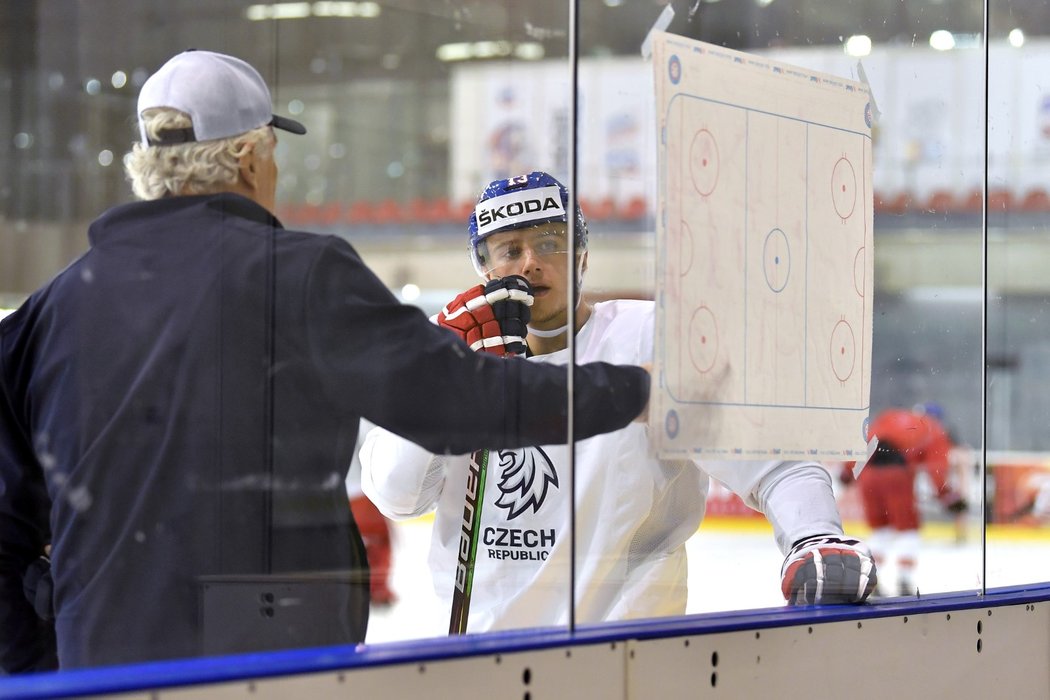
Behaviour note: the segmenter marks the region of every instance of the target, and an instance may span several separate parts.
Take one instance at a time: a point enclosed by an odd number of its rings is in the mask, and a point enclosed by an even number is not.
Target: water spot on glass
[[[79,512],[84,512],[91,507],[93,500],[91,495],[86,487],[80,486],[70,490],[67,496],[67,500],[72,508]]]
[[[57,459],[50,450],[50,437],[48,432],[41,432],[35,435],[34,450],[38,461],[45,471],[51,471],[57,464]]]

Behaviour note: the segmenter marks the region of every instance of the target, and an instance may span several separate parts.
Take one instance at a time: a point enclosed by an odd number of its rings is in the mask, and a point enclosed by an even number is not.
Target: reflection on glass
[[[1038,77],[1050,58],[1046,38],[1047,20],[1045,10],[993,2],[989,30],[988,162],[989,174],[987,197],[989,243],[988,249],[987,430],[987,527],[986,560],[988,585],[995,587],[1045,581],[1050,577],[1047,563],[1050,469],[1042,381],[1046,340],[1041,320],[1047,311],[1047,288],[1039,267],[1046,254],[1044,247],[1047,202],[1045,169],[1047,96]]]
[[[902,447],[899,460],[875,456],[881,467],[862,470],[859,484],[848,464],[825,462],[845,530],[863,540],[879,558],[881,584],[873,600],[905,594],[977,589],[982,585],[980,511],[982,478],[975,458],[981,443],[982,278],[981,221],[964,206],[972,187],[980,188],[983,166],[980,138],[983,126],[981,85],[971,81],[962,95],[971,108],[949,109],[960,97],[951,75],[972,75],[973,61],[979,61],[980,4],[953,3],[952,17],[930,18],[915,2],[896,6],[891,22],[878,22],[844,6],[848,26],[829,16],[818,21],[787,10],[786,3],[771,3],[745,11],[723,4],[701,4],[698,24],[679,21],[670,28],[684,35],[848,79],[870,82],[873,97],[874,205],[875,233],[874,323],[871,395],[871,419],[890,408],[901,408],[907,415],[919,404],[942,415],[950,442]],[[776,520],[776,505],[759,500],[766,492],[731,487],[742,468],[711,484],[704,523],[688,542],[690,578],[687,609],[692,612],[784,605],[779,576],[784,553],[773,544],[773,527],[750,506],[759,505]],[[615,126],[641,110],[629,95],[637,83],[650,81],[651,67],[640,58],[623,57],[636,79],[604,82],[591,77],[581,81],[582,197],[600,205],[615,198],[615,188],[641,187],[651,204],[658,201],[650,163],[633,172],[606,175],[619,162]],[[649,245],[592,223],[591,294],[601,259],[598,245],[632,256],[629,278],[620,271],[598,295],[653,298],[652,220],[634,228]],[[867,493],[867,482],[887,476],[900,483],[895,498],[913,499],[888,509]],[[952,256],[953,264],[920,267],[909,262],[917,255]],[[604,169],[587,169],[586,162],[601,162],[590,145],[597,141],[605,147]],[[650,114],[643,114],[641,133],[657,133]],[[588,65],[590,44],[584,43],[580,72]],[[690,221],[700,230],[710,230],[712,221]],[[941,191],[954,193],[946,207]],[[921,32],[929,41],[913,40]]]
[[[631,487],[622,496],[628,552],[625,563],[634,600],[628,613],[637,616],[772,605],[783,605],[784,595],[806,601],[806,575],[817,568],[803,565],[816,542],[808,536],[841,535],[830,478],[820,465],[779,462],[722,461],[719,457],[696,460],[657,460],[649,437],[662,428],[658,424],[635,438],[636,449],[617,456],[618,468],[631,476]],[[666,123],[662,105],[653,117],[652,66],[639,56],[603,73],[601,60],[592,61],[581,95],[584,104],[580,151],[594,163],[605,148],[607,169],[583,178],[589,188],[586,197],[615,199],[617,191],[634,191],[660,203],[680,181],[660,177],[654,166],[655,139],[669,152],[683,150],[669,144],[677,136]],[[635,286],[624,288],[624,279],[609,278],[613,286],[596,289],[604,300],[623,295],[647,300],[628,302],[644,309],[646,322],[621,325],[622,344],[643,349],[645,361],[653,361],[652,343],[673,342],[672,332],[657,330],[652,273],[655,220],[675,215],[653,210],[622,232],[607,229],[603,241],[611,250],[632,248],[642,254],[629,263]],[[698,125],[701,146],[690,151],[692,185],[681,197],[707,198],[734,173],[741,173],[744,155],[726,144],[726,156],[739,162],[724,162],[706,123]],[[735,263],[733,258],[719,260],[719,250],[732,257],[734,245],[724,247],[713,237],[718,224],[713,217],[682,223],[696,229],[691,241],[711,241],[693,248],[671,245],[666,257],[697,262],[706,273],[700,285]],[[732,523],[731,509],[721,510],[721,503],[738,503],[740,513],[754,513],[757,507],[771,514],[778,527],[766,529],[747,556],[740,556],[742,536],[723,526]],[[715,341],[718,325],[712,321],[692,346],[681,351],[696,361],[697,353],[703,354],[701,374],[742,375]],[[785,592],[781,594],[781,564],[795,543],[800,545],[786,571]],[[737,305],[732,288],[722,284],[719,303]],[[801,518],[794,503],[794,498],[804,498],[812,506]],[[867,587],[854,577],[851,588],[853,595],[866,595]],[[723,241],[739,235],[730,224],[717,234]],[[720,529],[693,537],[707,508],[706,529]],[[821,602],[833,602],[843,592],[827,588]],[[595,306],[607,313],[623,302],[605,302]],[[597,269],[602,260],[596,248],[591,263]],[[849,544],[842,544],[843,556],[854,556]],[[672,68],[688,63],[687,58],[667,63]],[[661,309],[678,301],[663,296]],[[740,590],[743,581],[756,582],[756,587]],[[721,567],[738,567],[724,577]],[[711,447],[698,438],[694,448]],[[588,105],[602,105],[604,111],[588,110]],[[591,559],[600,560],[598,552],[585,552]],[[664,56],[659,38],[655,55]],[[857,574],[864,565],[855,557]],[[651,197],[661,180],[659,197]],[[663,612],[650,603],[659,599]],[[672,83],[681,75],[671,73]],[[814,586],[807,594],[818,595]]]
[[[387,2],[181,4],[177,12],[118,0],[99,13],[90,2],[0,3],[0,32],[8,49],[0,62],[0,160],[0,314],[7,312],[86,249],[85,226],[110,206],[133,200],[120,160],[135,138],[135,99],[144,82],[176,49],[160,42],[112,43],[112,24],[118,17],[131,33],[150,37],[161,24],[183,43],[239,55],[258,67],[272,89],[274,109],[308,125],[307,135],[277,139],[275,214],[288,227],[347,239],[384,285],[429,316],[481,281],[470,266],[468,220],[486,184],[541,169],[568,183],[570,153],[576,153],[577,191],[589,235],[582,270],[580,352],[589,350],[604,310],[629,309],[643,316],[619,351],[641,358],[656,281],[657,142],[650,65],[640,50],[664,2],[580,2],[579,113],[571,124],[568,2],[454,2],[435,8]],[[985,176],[982,35],[983,4],[975,0],[897,2],[877,10],[853,1],[815,11],[788,1],[702,3],[695,24],[679,14],[667,29],[689,37],[870,84],[876,107],[872,132],[875,257],[871,414],[935,403],[954,445],[947,469],[914,480],[920,527],[911,544],[912,584],[921,594],[1050,579],[1050,572],[1033,566],[1047,517],[1040,381],[1044,302],[1039,235],[1048,200],[1041,178],[1045,101],[1037,79],[1045,54],[1041,12],[991,9],[990,72],[1003,78],[989,84],[987,182]],[[777,497],[767,471],[753,484],[739,471],[624,457],[645,447],[633,425],[622,452],[596,472],[585,440],[577,444],[577,569],[556,565],[537,586],[562,606],[575,599],[575,621],[783,605],[780,573],[788,543],[751,507]],[[448,553],[429,559],[432,531],[440,542],[456,542],[430,513],[391,523],[361,502],[356,469],[348,476],[373,572],[367,642],[447,634],[450,600],[433,592],[454,585]],[[509,572],[537,571],[547,527],[514,525],[530,512],[507,504],[569,497],[569,474],[534,460],[529,470],[490,452],[487,510],[507,520],[482,536],[483,555]],[[842,464],[824,464],[845,531],[874,546],[881,538],[865,518],[860,484],[842,481]],[[344,505],[342,478],[350,460],[356,415],[344,425],[345,451],[314,486]],[[896,596],[905,564],[887,537],[879,593]],[[954,516],[937,493],[940,477],[971,506]],[[988,579],[983,578],[981,498],[988,493]],[[134,547],[157,536],[146,527],[115,528]],[[568,613],[553,618],[522,614],[511,625],[568,624]],[[539,323],[549,285],[537,284],[533,318]],[[320,423],[303,415],[299,439],[313,438]],[[981,207],[987,201],[990,249],[983,250]],[[493,606],[513,598],[495,586],[483,594]],[[492,417],[487,406],[446,412]],[[989,478],[978,468],[987,433]],[[982,260],[989,259],[989,297],[982,285]],[[984,417],[982,372],[987,372],[987,424]],[[274,482],[248,481],[269,496]],[[73,483],[71,505],[88,502]],[[321,539],[305,537],[304,552],[320,547]],[[417,401],[430,419],[432,396]],[[102,348],[117,353],[121,342],[111,338]],[[294,488],[276,498],[304,496]],[[318,381],[318,397],[332,389]]]
[[[546,363],[509,362],[486,353],[472,357],[460,339],[396,300],[341,236],[314,236],[284,231],[271,217],[285,153],[270,125],[301,135],[302,125],[270,115],[273,101],[260,74],[237,58],[200,49],[179,54],[139,87],[143,139],[125,161],[137,201],[124,194],[92,225],[88,251],[4,321],[2,455],[4,626],[3,669],[14,672],[52,668],[55,662],[48,615],[52,612],[61,668],[364,641],[368,612],[367,552],[352,519],[345,483],[362,417],[404,436],[437,454],[464,454],[477,447],[500,449],[565,442],[566,371]],[[574,425],[580,438],[620,428],[642,411],[647,383],[640,367],[580,366],[575,378],[574,396],[587,411]],[[310,151],[301,160],[308,188],[302,197],[341,208],[324,178],[309,180],[325,161]],[[17,192],[8,215],[48,223],[32,194]],[[414,151],[383,153],[392,181],[407,175]],[[493,310],[526,295],[505,285],[509,298],[481,297]],[[278,99],[308,120],[310,99]],[[35,575],[29,598],[21,594],[27,565]],[[24,151],[50,139],[31,135],[19,140]],[[462,500],[471,483],[466,477],[449,488]],[[91,78],[90,98],[101,97],[106,85]],[[392,199],[394,219],[400,222],[407,203]],[[509,533],[514,547],[536,533]],[[521,508],[531,507],[533,494],[525,488]],[[134,99],[113,100],[134,113]],[[98,153],[93,142],[80,149],[83,156]],[[478,319],[468,330],[489,332]],[[257,62],[272,67],[279,54]],[[553,320],[536,315],[539,329]]]

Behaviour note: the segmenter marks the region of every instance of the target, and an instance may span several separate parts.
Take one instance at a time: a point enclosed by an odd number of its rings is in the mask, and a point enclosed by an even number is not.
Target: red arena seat
[[[471,200],[459,202],[452,207],[453,223],[461,223],[466,228],[470,216],[474,210],[476,202]]]
[[[365,200],[357,200],[352,203],[345,213],[344,220],[350,224],[359,224],[374,223],[376,219],[373,203]]]
[[[874,198],[874,210],[879,213],[894,214],[903,214],[912,210],[915,204],[913,194],[907,191],[903,191],[890,195],[883,193],[875,193]]]
[[[605,197],[598,199],[580,199],[580,205],[586,219],[591,220],[606,220],[614,217],[616,213],[615,203],[612,197]]]
[[[998,212],[1009,211],[1015,208],[1015,203],[1013,193],[1009,190],[1003,188],[989,189],[988,196],[988,208],[989,212]]]
[[[381,224],[389,224],[402,222],[406,220],[405,210],[405,206],[393,199],[385,199],[376,204],[375,209],[375,222]]]
[[[329,226],[337,224],[340,220],[342,212],[342,204],[339,202],[329,202],[318,207],[318,223]]]
[[[958,208],[958,203],[954,194],[947,190],[934,190],[927,199],[925,207],[928,212],[935,213],[948,213]]]
[[[426,222],[432,224],[448,223],[453,221],[453,213],[447,198],[440,197],[429,201],[426,209],[425,218]]]
[[[1027,212],[1043,212],[1050,211],[1050,196],[1043,188],[1032,188],[1024,196],[1020,204],[1020,210]]]
[[[969,191],[960,199],[959,206],[959,210],[969,213],[977,213],[981,212],[984,205],[984,193],[982,189],[978,188]]]
[[[619,218],[626,220],[636,220],[644,218],[648,210],[648,205],[644,196],[636,196],[629,199],[619,211]]]

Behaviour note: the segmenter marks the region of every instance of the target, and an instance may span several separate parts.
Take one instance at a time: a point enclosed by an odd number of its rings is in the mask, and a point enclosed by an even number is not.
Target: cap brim
[[[277,115],[273,115],[270,124],[271,126],[296,134],[302,135],[307,133],[305,126],[295,120]]]

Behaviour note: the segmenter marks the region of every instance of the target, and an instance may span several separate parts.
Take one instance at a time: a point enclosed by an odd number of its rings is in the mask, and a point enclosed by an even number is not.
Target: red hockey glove
[[[527,331],[526,327],[531,317],[530,308],[534,300],[529,283],[521,276],[513,275],[507,277],[491,280],[486,285],[479,285],[464,292],[444,307],[437,317],[438,324],[453,331],[476,352],[481,351],[492,353],[500,356],[525,354],[526,349],[525,338]]]
[[[789,605],[820,604],[847,604],[860,603],[867,599],[877,584],[876,567],[870,551],[859,539],[837,535],[819,535],[802,539],[793,546],[782,565],[782,592]]]

